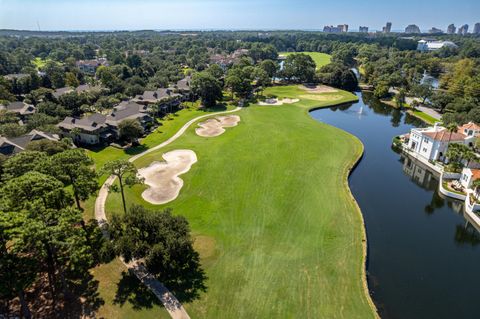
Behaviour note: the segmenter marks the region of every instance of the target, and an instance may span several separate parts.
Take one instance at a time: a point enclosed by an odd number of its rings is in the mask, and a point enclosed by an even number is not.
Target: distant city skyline
[[[0,29],[40,30],[44,31],[61,30],[139,30],[143,29],[166,30],[206,30],[217,29],[260,30],[289,29],[322,30],[325,25],[333,25],[348,24],[351,31],[358,31],[360,26],[366,26],[371,31],[381,31],[386,22],[392,22],[392,31],[403,31],[407,25],[414,24],[418,25],[423,33],[434,27],[446,31],[448,26],[452,23],[459,27],[467,23],[472,31],[475,23],[480,22],[480,1],[472,0],[460,0],[453,2],[449,0],[421,1],[406,0],[395,3],[377,0],[367,0],[363,1],[345,0],[341,2],[322,1],[260,0],[186,0],[182,1],[150,0],[131,1],[127,0],[61,0],[0,0]],[[425,14],[431,11],[435,14]]]

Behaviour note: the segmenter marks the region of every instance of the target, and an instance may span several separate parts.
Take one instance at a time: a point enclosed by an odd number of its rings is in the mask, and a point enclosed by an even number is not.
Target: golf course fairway
[[[362,215],[349,190],[347,180],[349,171],[360,157],[363,149],[361,142],[353,136],[334,127],[317,122],[308,113],[309,109],[356,101],[356,95],[339,90],[333,93],[307,93],[298,86],[279,86],[266,89],[264,95],[274,95],[279,98],[299,98],[300,102],[278,106],[264,106],[252,105],[234,113],[242,118],[238,125],[215,137],[202,137],[195,134],[195,125],[191,126],[184,135],[168,146],[139,158],[134,163],[138,168],[147,167],[153,162],[162,160],[162,153],[178,149],[195,151],[198,161],[189,171],[180,176],[184,183],[177,199],[165,205],[153,205],[143,200],[141,194],[146,189],[145,185],[134,186],[126,191],[127,205],[138,204],[155,209],[172,208],[174,213],[187,217],[196,240],[195,245],[201,256],[202,264],[208,277],[206,283],[208,290],[196,301],[184,304],[191,318],[376,318],[376,312],[368,294],[365,277],[365,235]],[[112,192],[107,199],[107,214],[122,213],[120,194]],[[165,315],[160,305],[142,311],[144,317],[154,317],[154,313]]]

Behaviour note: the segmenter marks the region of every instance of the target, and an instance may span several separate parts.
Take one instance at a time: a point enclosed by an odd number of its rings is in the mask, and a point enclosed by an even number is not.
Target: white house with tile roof
[[[427,160],[438,160],[442,161],[445,160],[445,155],[448,149],[448,145],[452,143],[457,143],[469,146],[473,146],[476,138],[473,133],[471,136],[459,131],[455,132],[450,132],[445,128],[437,124],[433,127],[421,128],[412,128],[408,138],[408,148],[420,156]]]

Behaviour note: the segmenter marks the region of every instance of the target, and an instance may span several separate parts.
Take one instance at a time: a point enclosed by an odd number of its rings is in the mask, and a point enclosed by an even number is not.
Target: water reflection
[[[480,234],[477,229],[476,229],[468,222],[463,223],[465,224],[460,224],[456,225],[455,240],[456,243],[461,246],[463,245],[468,246],[472,246],[472,247],[476,246],[480,244]]]
[[[425,126],[418,119],[382,103],[368,93],[358,94],[360,102],[312,112],[312,117],[352,133],[363,142],[365,150],[364,157],[349,179],[351,189],[364,215],[369,244],[368,281],[371,293],[383,318],[477,318],[478,312],[476,305],[480,279],[478,275],[480,236],[463,216],[463,202],[443,197],[438,191],[439,176],[417,161],[392,148],[392,137],[411,131],[413,127]]]

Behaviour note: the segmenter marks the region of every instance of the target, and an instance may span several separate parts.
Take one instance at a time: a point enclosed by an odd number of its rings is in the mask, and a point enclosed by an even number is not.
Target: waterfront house
[[[461,185],[466,189],[471,189],[472,185],[475,180],[480,179],[480,169],[469,168],[467,167],[468,168],[463,168],[461,175],[460,180]]]
[[[56,134],[52,134],[48,133],[38,130],[33,130],[29,133],[18,137],[9,138],[0,136],[0,154],[8,156],[14,155],[23,151],[24,151],[30,142],[47,139],[47,140],[58,141],[60,137]]]
[[[468,136],[473,136],[478,137],[480,133],[480,126],[472,122],[470,122],[458,127],[458,132]]]
[[[451,132],[437,123],[434,127],[420,128],[412,128],[408,138],[408,149],[424,159],[431,161],[444,161],[446,153],[448,149],[448,145],[452,143],[457,143],[469,146],[473,146],[476,138],[475,136],[469,136],[459,132]]]

